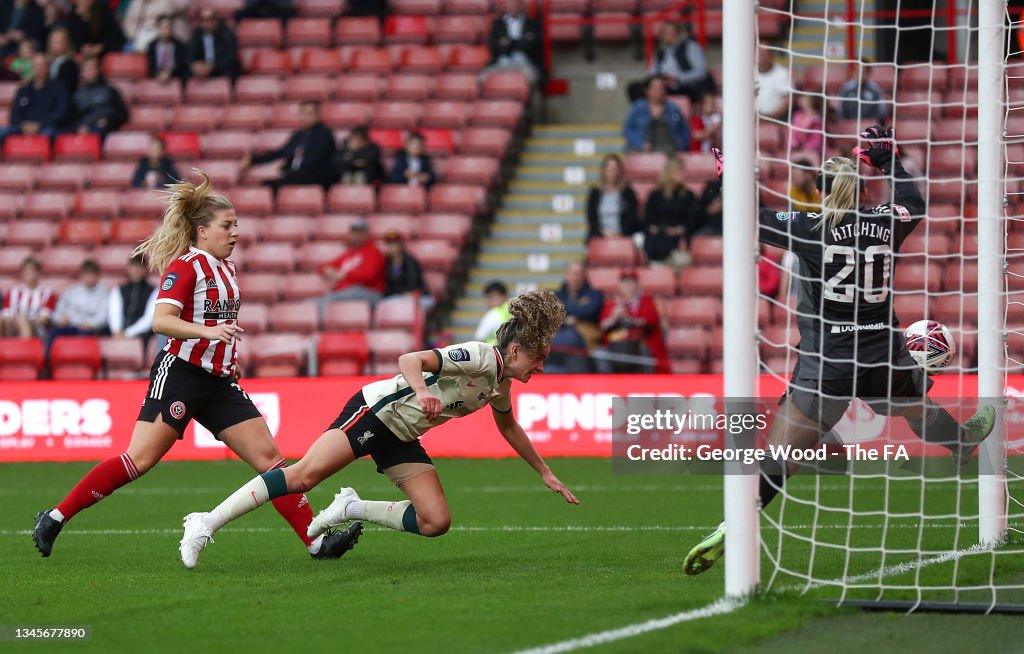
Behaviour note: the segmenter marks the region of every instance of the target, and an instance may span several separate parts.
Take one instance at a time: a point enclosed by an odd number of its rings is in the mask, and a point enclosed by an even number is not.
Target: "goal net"
[[[778,212],[781,226],[788,216],[785,212],[813,209],[815,176],[824,160],[850,155],[863,129],[880,122],[893,128],[903,165],[925,201],[926,215],[895,252],[822,253],[831,262],[838,256],[868,257],[863,276],[858,271],[860,262],[815,280],[830,297],[848,296],[852,301],[883,302],[888,295],[901,330],[922,319],[944,324],[954,336],[953,361],[939,375],[934,375],[929,397],[961,424],[986,404],[997,411],[996,431],[964,465],[953,463],[949,449],[929,436],[930,422],[915,430],[903,418],[885,416],[885,406],[893,406],[892,388],[876,385],[868,392],[890,404],[854,400],[826,440],[831,451],[841,451],[840,466],[804,464],[760,513],[760,587],[773,590],[792,590],[856,605],[989,611],[1024,605],[1024,33],[1020,12],[995,1],[1002,29],[984,31],[985,0],[958,3],[851,2],[844,0],[786,2],[785,8],[760,7],[755,24],[782,23],[782,38],[760,41],[757,160],[758,205]],[[809,305],[798,307],[801,282],[810,274],[791,253],[763,246],[757,317],[760,394],[768,395],[784,389],[797,361],[798,320]],[[895,202],[890,178],[863,165],[859,204],[868,208]],[[765,96],[789,79],[790,111],[773,109]],[[1001,89],[978,99],[986,65],[997,67]],[[993,33],[1003,32],[996,58],[990,41]]]

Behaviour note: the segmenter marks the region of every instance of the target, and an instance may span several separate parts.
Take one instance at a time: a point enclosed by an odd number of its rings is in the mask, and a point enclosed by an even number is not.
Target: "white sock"
[[[315,555],[320,551],[324,537],[321,535],[314,540],[311,544],[307,546],[308,553]]]
[[[363,519],[364,515],[364,504],[367,502],[363,500],[357,500],[348,504],[346,508],[346,518],[350,520]]]
[[[347,512],[349,517],[353,519],[364,519],[376,524],[398,531],[406,531],[403,525],[403,518],[407,509],[411,505],[411,501],[405,500],[397,502],[361,500],[350,504]],[[357,510],[353,511],[356,505],[359,505]]]
[[[266,484],[261,476],[257,476],[244,485],[233,493],[209,513],[203,517],[203,522],[212,532],[216,532],[227,523],[234,520],[268,502],[270,498]]]
[[[57,521],[62,523],[65,519],[63,514],[56,507],[49,512],[49,517]]]

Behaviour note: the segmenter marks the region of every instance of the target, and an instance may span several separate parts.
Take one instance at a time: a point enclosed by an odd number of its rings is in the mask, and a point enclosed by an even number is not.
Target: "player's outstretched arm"
[[[495,423],[503,437],[523,460],[530,464],[541,476],[546,486],[563,497],[568,503],[579,504],[579,500],[554,474],[532,444],[527,435],[512,413],[510,396],[505,395],[501,398],[496,399],[495,403],[509,407],[508,411],[501,411],[492,403],[492,413]]]
[[[904,208],[910,216],[922,217],[925,213],[926,204],[916,184],[912,181],[912,177],[903,167],[899,157],[899,149],[895,139],[894,129],[877,125],[865,130],[861,135],[863,146],[855,148],[852,153],[864,163],[873,167],[889,178],[893,187],[894,204]]]

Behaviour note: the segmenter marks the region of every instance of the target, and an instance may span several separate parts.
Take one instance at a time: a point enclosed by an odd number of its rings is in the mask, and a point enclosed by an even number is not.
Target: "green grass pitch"
[[[0,465],[0,558],[3,562],[0,625],[74,624],[92,626],[91,642],[0,643],[0,652],[319,652],[516,652],[702,608],[722,597],[724,565],[694,579],[683,576],[680,563],[691,545],[721,520],[721,479],[709,476],[613,475],[610,460],[554,460],[551,467],[580,497],[582,505],[571,507],[545,488],[531,470],[519,460],[438,460],[453,516],[453,531],[440,539],[424,539],[368,525],[358,546],[340,561],[314,562],[272,507],[263,507],[220,532],[191,572],[177,560],[182,515],[210,508],[253,475],[241,462],[165,463],[73,520],[61,535],[49,560],[39,557],[28,534],[35,512],[54,503],[89,469],[90,463]],[[773,592],[727,614],[693,620],[585,649],[594,652],[870,652],[1024,651],[1019,617],[876,614],[837,608],[817,600],[839,595],[828,585],[802,593],[801,574],[825,581],[885,570],[893,598],[915,597],[914,585],[985,586],[991,574],[1003,584],[1024,584],[1022,556],[969,556],[899,572],[898,564],[921,560],[911,550],[921,541],[934,554],[970,546],[975,524],[950,518],[957,504],[956,484],[928,484],[923,493],[919,481],[856,480],[852,501],[847,477],[828,477],[817,488],[812,479],[794,479],[791,496],[834,506],[853,506],[862,513],[847,530],[845,513],[822,512],[791,499],[773,508],[793,529],[781,535],[765,523],[762,568],[767,583],[778,551],[786,571],[772,580]],[[355,486],[364,498],[397,499],[397,492],[364,461],[330,479],[309,495],[315,511],[323,507],[341,484]],[[869,551],[845,558],[846,546],[871,549],[883,542],[893,552],[884,557]],[[964,591],[961,601],[986,601],[987,591]],[[963,507],[976,507],[969,484],[959,496]],[[924,599],[952,599],[951,590],[925,592]],[[1001,594],[1000,601],[1024,602],[1019,590]],[[851,591],[851,596],[878,596],[868,588]],[[929,519],[914,515],[923,504]]]

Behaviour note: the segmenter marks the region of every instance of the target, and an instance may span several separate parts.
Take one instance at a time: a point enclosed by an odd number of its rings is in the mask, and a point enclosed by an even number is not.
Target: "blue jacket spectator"
[[[9,125],[3,132],[4,137],[13,134],[24,134],[29,135],[42,134],[53,138],[67,119],[70,104],[67,92],[61,84],[49,81],[48,74],[49,68],[45,55],[37,53],[32,60],[34,79],[19,88],[11,105]]]
[[[134,173],[132,185],[135,188],[162,189],[165,185],[177,182],[181,177],[173,161],[165,154],[165,144],[161,138],[155,136],[150,140],[148,156],[141,158]]]
[[[102,137],[120,128],[128,119],[128,109],[119,91],[101,76],[99,60],[93,57],[82,61],[80,77],[82,82],[72,97],[75,113],[75,121],[79,132],[89,132],[98,134]]]
[[[677,106],[667,101],[664,83],[659,77],[648,80],[645,99],[638,100],[632,104],[625,120],[624,129],[627,150],[661,152],[671,155],[678,151],[687,151],[690,146],[690,133],[687,121]]]
[[[0,56],[5,57],[15,54],[21,41],[26,39],[40,43],[44,35],[44,17],[42,7],[34,0],[0,0]]]
[[[405,150],[398,152],[386,183],[393,184],[419,185],[429,188],[436,180],[431,158],[423,153],[424,142],[422,136],[416,133],[412,133],[407,137]]]
[[[589,356],[589,350],[596,345],[602,334],[598,325],[604,301],[603,294],[588,284],[583,264],[578,261],[567,264],[563,286],[555,293],[566,309],[566,319],[552,341],[552,350],[545,369],[559,373],[587,373],[594,372],[594,365]]]
[[[199,13],[199,26],[193,32],[189,45],[189,56],[191,75],[199,79],[214,77],[229,77],[233,79],[239,75],[239,68],[236,38],[234,32],[223,23],[212,8],[204,7]]]

